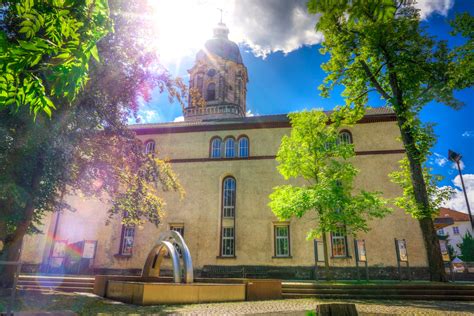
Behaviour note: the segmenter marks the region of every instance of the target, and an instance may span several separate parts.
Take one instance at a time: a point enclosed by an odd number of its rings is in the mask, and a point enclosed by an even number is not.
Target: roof
[[[272,115],[267,115],[233,118],[208,119],[191,121],[171,122],[156,123],[136,124],[129,125],[132,130],[138,130],[152,128],[164,128],[187,127],[211,126],[234,125],[240,125],[244,124],[253,125],[269,125],[274,124],[281,125],[278,127],[290,127],[290,124],[288,114],[276,114]],[[359,122],[370,121],[375,121],[379,120],[384,121],[388,121],[395,120],[395,114],[389,107],[379,107],[377,108],[373,108],[367,109],[364,118]],[[334,111],[325,111],[329,115]]]
[[[469,221],[469,216],[468,214],[457,211],[447,208],[441,207],[440,210],[439,217],[443,218],[444,217],[449,217],[453,219],[455,221]]]
[[[238,45],[236,43],[224,38],[214,38],[207,41],[204,46],[206,51],[218,56],[226,60],[229,60],[239,64],[243,64],[242,58],[240,52]]]

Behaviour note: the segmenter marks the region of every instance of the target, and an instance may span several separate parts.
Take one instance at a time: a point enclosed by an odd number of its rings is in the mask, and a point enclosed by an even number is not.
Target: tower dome
[[[219,23],[215,29],[214,27],[214,38],[210,39],[206,42],[204,46],[206,51],[227,60],[242,64],[242,59],[238,45],[234,42],[228,39],[229,30],[224,23]]]
[[[246,112],[246,85],[248,81],[247,70],[243,63],[240,51],[238,45],[234,42],[228,39],[229,30],[225,24],[221,22],[213,29],[214,33],[212,38],[205,42],[204,47],[197,54],[194,66],[189,70],[190,78],[189,86],[190,96],[188,102],[188,106],[184,110],[184,116],[185,120],[196,120],[230,118],[244,117]]]

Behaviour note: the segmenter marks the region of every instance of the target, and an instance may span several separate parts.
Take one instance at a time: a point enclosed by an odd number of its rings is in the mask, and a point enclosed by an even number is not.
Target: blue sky
[[[238,22],[238,14],[249,14],[236,7],[231,8],[229,16],[230,39],[239,42],[244,62],[248,69],[249,77],[247,100],[248,109],[255,115],[277,114],[313,108],[331,109],[336,105],[344,103],[336,89],[328,99],[321,98],[317,89],[325,75],[319,66],[329,58],[318,53],[320,37],[309,34],[315,22],[314,16],[306,16],[303,24],[296,25],[284,25],[285,30],[289,27],[296,32],[298,28],[311,28],[305,37],[296,37],[290,33],[273,36],[271,27],[262,27],[254,32],[256,25],[279,22],[278,24],[293,23],[281,18],[282,12],[301,12],[305,2],[299,1],[300,6],[288,7],[266,7],[264,11],[270,15],[269,21],[264,21],[256,15],[252,26],[251,16],[244,21],[248,25],[241,26]],[[429,163],[436,173],[446,176],[440,185],[453,185],[457,172],[446,159],[449,148],[462,153],[467,183],[474,203],[474,124],[473,89],[457,92],[458,98],[464,102],[465,106],[457,111],[441,104],[432,103],[426,106],[421,115],[422,121],[436,123],[435,132],[438,137],[437,143],[433,148]],[[474,6],[471,1],[432,0],[430,1],[421,1],[422,14],[425,18],[423,22],[430,34],[449,41],[449,45],[459,44],[462,39],[449,36],[450,27],[448,21],[457,13],[467,11],[474,15]],[[177,104],[169,104],[167,96],[156,91],[151,102],[143,107],[141,114],[144,122],[157,122],[172,121],[181,115],[181,107]],[[181,57],[178,63],[165,63],[171,72],[188,80],[186,70],[192,67],[195,51]],[[258,8],[247,8],[251,6],[261,6],[262,2],[247,0],[246,8],[252,12],[259,12]],[[463,203],[460,199],[456,204],[459,209]],[[270,20],[273,14],[278,21]],[[289,2],[283,1],[286,6]],[[233,38],[233,29],[236,34]],[[211,35],[211,29],[207,34]]]

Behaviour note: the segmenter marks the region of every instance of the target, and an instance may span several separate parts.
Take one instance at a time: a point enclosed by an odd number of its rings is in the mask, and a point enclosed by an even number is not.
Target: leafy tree
[[[51,117],[51,111],[57,107],[53,102],[54,98],[65,98],[71,102],[87,82],[90,58],[99,59],[96,43],[111,30],[107,0],[89,1],[53,0],[44,1],[24,0],[22,1],[3,1],[0,5],[0,80],[0,107],[4,108],[13,105],[17,107],[28,106],[35,116],[40,109]]]
[[[395,112],[403,143],[407,152],[408,165],[412,187],[414,208],[405,210],[418,218],[423,235],[428,258],[431,281],[447,281],[438,242],[432,219],[437,210],[431,207],[422,165],[426,158],[430,142],[426,139],[429,129],[421,124],[418,115],[424,105],[434,100],[456,109],[462,106],[461,102],[454,97],[454,91],[472,86],[474,81],[473,18],[468,14],[459,15],[452,24],[454,28],[453,34],[459,33],[468,38],[463,45],[450,49],[445,41],[437,41],[426,33],[425,29],[420,25],[420,15],[410,2],[399,0],[334,1],[310,0],[308,4],[309,12],[322,15],[315,28],[324,34],[321,53],[330,55],[330,59],[322,67],[328,74],[320,88],[323,96],[328,96],[331,90],[338,85],[345,86],[342,93],[346,101],[342,111],[352,114],[353,119],[359,118],[369,99],[369,95],[381,97]]]
[[[462,242],[459,246],[461,253],[462,260],[466,262],[474,262],[474,239],[472,235],[471,235],[469,231],[466,231],[466,232],[462,239]]]
[[[321,111],[314,110],[289,114],[292,127],[290,136],[284,136],[277,155],[278,169],[285,179],[294,178],[301,182],[275,187],[270,196],[269,206],[280,220],[286,220],[292,217],[300,218],[309,212],[315,219],[315,228],[308,233],[308,239],[322,237],[324,246],[325,262],[329,278],[329,267],[327,241],[326,234],[330,232],[342,231],[348,234],[355,234],[360,231],[369,231],[368,219],[384,217],[390,210],[385,206],[386,201],[380,197],[380,192],[369,192],[361,190],[358,194],[354,194],[353,181],[359,171],[349,161],[354,155],[353,145],[341,142],[339,138],[340,121],[336,120],[329,125],[329,117]]]
[[[151,155],[145,155],[142,144],[127,126],[129,120],[137,117],[138,105],[149,97],[151,89],[157,87],[161,90],[168,90],[170,96],[182,100],[182,81],[173,79],[160,65],[156,53],[148,50],[146,44],[150,39],[146,22],[140,15],[146,8],[146,0],[132,1],[113,1],[111,8],[111,16],[115,24],[114,32],[110,33],[97,44],[100,62],[93,61],[89,67],[90,77],[83,91],[72,101],[67,98],[55,98],[56,111],[49,117],[40,111],[34,121],[27,107],[11,104],[0,108],[0,144],[0,239],[5,244],[0,256],[0,260],[16,261],[23,237],[27,233],[37,233],[39,224],[48,212],[67,210],[71,208],[65,201],[68,194],[80,193],[100,198],[110,205],[109,216],[121,216],[123,224],[136,224],[148,221],[159,224],[166,203],[159,196],[160,190],[173,190],[184,193],[169,164]],[[0,284],[7,285],[11,283],[12,269],[0,270]],[[6,23],[3,27],[9,32],[16,32],[15,24]],[[45,76],[50,71],[45,69]]]

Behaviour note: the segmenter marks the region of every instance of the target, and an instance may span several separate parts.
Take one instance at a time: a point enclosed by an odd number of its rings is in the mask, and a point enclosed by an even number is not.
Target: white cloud
[[[229,39],[247,46],[255,55],[264,57],[271,53],[279,51],[289,53],[303,46],[318,44],[323,40],[322,34],[315,31],[315,26],[318,20],[318,15],[308,14],[306,4],[308,0],[192,0],[148,0],[154,9],[146,16],[157,23],[152,24],[154,28],[155,40],[149,45],[156,48],[165,64],[179,68],[183,57],[192,57],[203,45],[206,40],[212,38],[212,30],[220,19],[220,14],[217,8],[223,8],[223,21],[230,29]],[[446,15],[453,5],[455,0],[418,0],[415,5],[420,11],[421,16],[424,20],[434,13]]]
[[[462,212],[467,213],[466,199],[462,190],[461,180],[459,175],[457,175],[452,182],[454,186],[454,193],[450,200],[444,203],[443,206]],[[469,202],[472,210],[474,206],[474,174],[464,174],[463,178]]]
[[[445,166],[447,164],[449,160],[445,157],[440,154],[436,153],[434,153],[434,163],[441,167]]]
[[[437,13],[446,16],[448,12],[452,7],[454,4],[454,0],[417,0],[415,3],[415,7],[419,9],[420,9],[420,15],[422,19],[426,19],[427,18],[433,13]]]
[[[231,29],[231,34],[235,34],[236,39],[247,44],[257,56],[265,56],[273,52],[280,51],[288,53],[297,49],[305,45],[313,45],[321,42],[323,38],[322,34],[315,31],[315,27],[318,17],[307,12],[306,4],[307,0],[295,0],[291,1],[271,0],[262,1],[248,0],[237,0],[235,4],[233,15],[234,25]]]
[[[474,131],[466,131],[461,135],[464,137],[474,137]]]
[[[180,116],[176,117],[173,121],[174,122],[183,122],[184,120],[184,116]]]
[[[252,117],[256,115],[257,114],[252,113],[252,111],[251,110],[247,110],[246,115],[244,116],[248,117]]]

